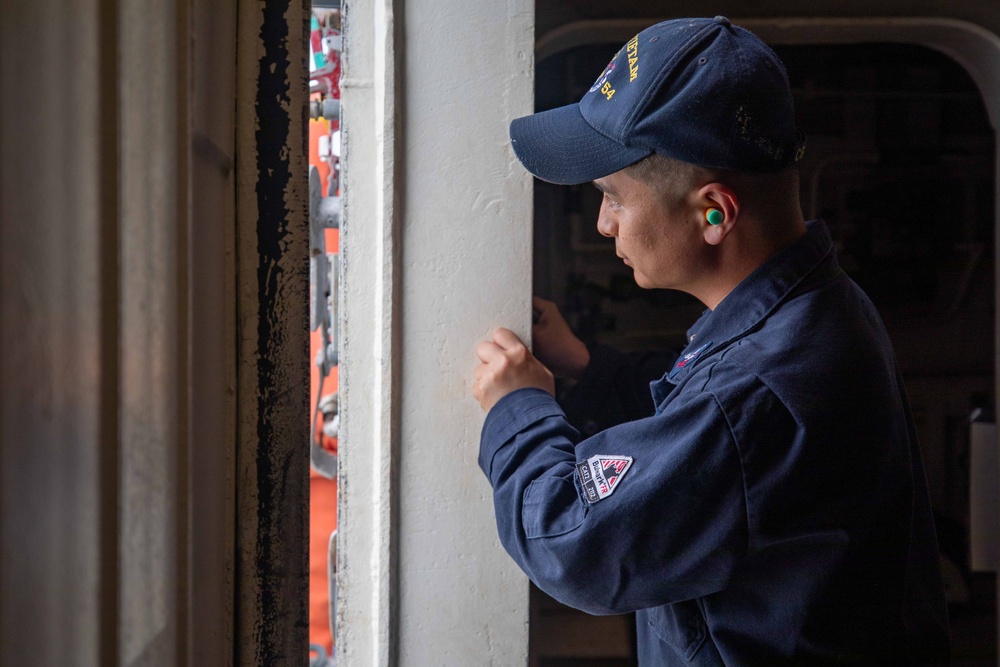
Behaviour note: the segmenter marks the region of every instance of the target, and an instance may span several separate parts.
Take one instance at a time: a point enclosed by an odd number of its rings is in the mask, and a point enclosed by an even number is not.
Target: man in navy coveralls
[[[604,385],[613,401],[621,372],[607,350],[588,349],[570,333],[554,305],[537,301],[536,349],[545,366],[506,328],[479,345],[474,394],[487,413],[478,461],[493,486],[498,535],[512,558],[541,589],[570,606],[598,615],[637,611],[638,654],[641,665],[947,665],[949,639],[936,540],[921,459],[898,368],[885,329],[867,296],[841,271],[825,223],[804,221],[799,208],[797,166],[805,142],[796,129],[786,73],[776,55],[750,33],[718,17],[667,21],[646,29],[624,45],[579,103],[517,119],[509,128],[513,147],[522,164],[540,179],[563,184],[593,182],[604,195],[597,224],[642,287],[678,289],[696,296],[708,308],[688,332],[688,348],[650,384],[655,414],[616,425],[582,441],[553,397],[553,372]]]

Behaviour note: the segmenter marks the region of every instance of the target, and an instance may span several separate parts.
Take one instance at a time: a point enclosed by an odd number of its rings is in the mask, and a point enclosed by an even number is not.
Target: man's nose
[[[617,230],[617,225],[615,221],[614,216],[610,214],[605,203],[602,203],[599,213],[597,223],[597,228],[600,234],[606,237],[615,237]]]

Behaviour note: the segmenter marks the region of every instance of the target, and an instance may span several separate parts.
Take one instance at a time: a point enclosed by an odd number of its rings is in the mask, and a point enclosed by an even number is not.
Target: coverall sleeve
[[[672,349],[625,353],[598,343],[588,344],[591,360],[583,377],[570,389],[560,396],[559,400],[570,423],[586,437],[621,423],[652,416],[655,406],[650,396],[649,383],[660,378],[671,369],[679,354],[679,350]]]
[[[659,415],[619,425],[575,444],[578,437],[554,399],[541,389],[521,389],[504,397],[490,411],[482,433],[479,463],[492,484],[499,536],[506,550],[537,586],[561,602],[593,614],[614,614],[695,598],[723,589],[747,547],[747,518],[742,469],[733,435],[715,397],[709,392],[688,391],[672,400]],[[591,504],[586,501],[576,465],[596,455],[633,458],[631,465],[617,482],[611,494]]]

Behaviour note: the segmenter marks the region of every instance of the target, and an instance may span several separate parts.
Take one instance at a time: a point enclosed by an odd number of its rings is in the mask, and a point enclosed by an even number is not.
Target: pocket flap
[[[697,603],[693,600],[689,600],[646,610],[648,623],[654,631],[662,640],[673,648],[688,661],[692,660],[703,644],[707,636],[707,628]]]
[[[579,527],[586,515],[587,511],[579,497],[574,484],[570,479],[559,477],[546,477],[532,481],[525,491],[523,499],[522,524],[527,538],[553,537],[567,533]]]

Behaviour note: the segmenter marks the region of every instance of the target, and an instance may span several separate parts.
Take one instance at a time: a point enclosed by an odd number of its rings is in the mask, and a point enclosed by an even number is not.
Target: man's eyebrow
[[[606,184],[601,183],[596,180],[590,183],[598,190],[603,193],[613,196],[616,194],[614,190]]]

